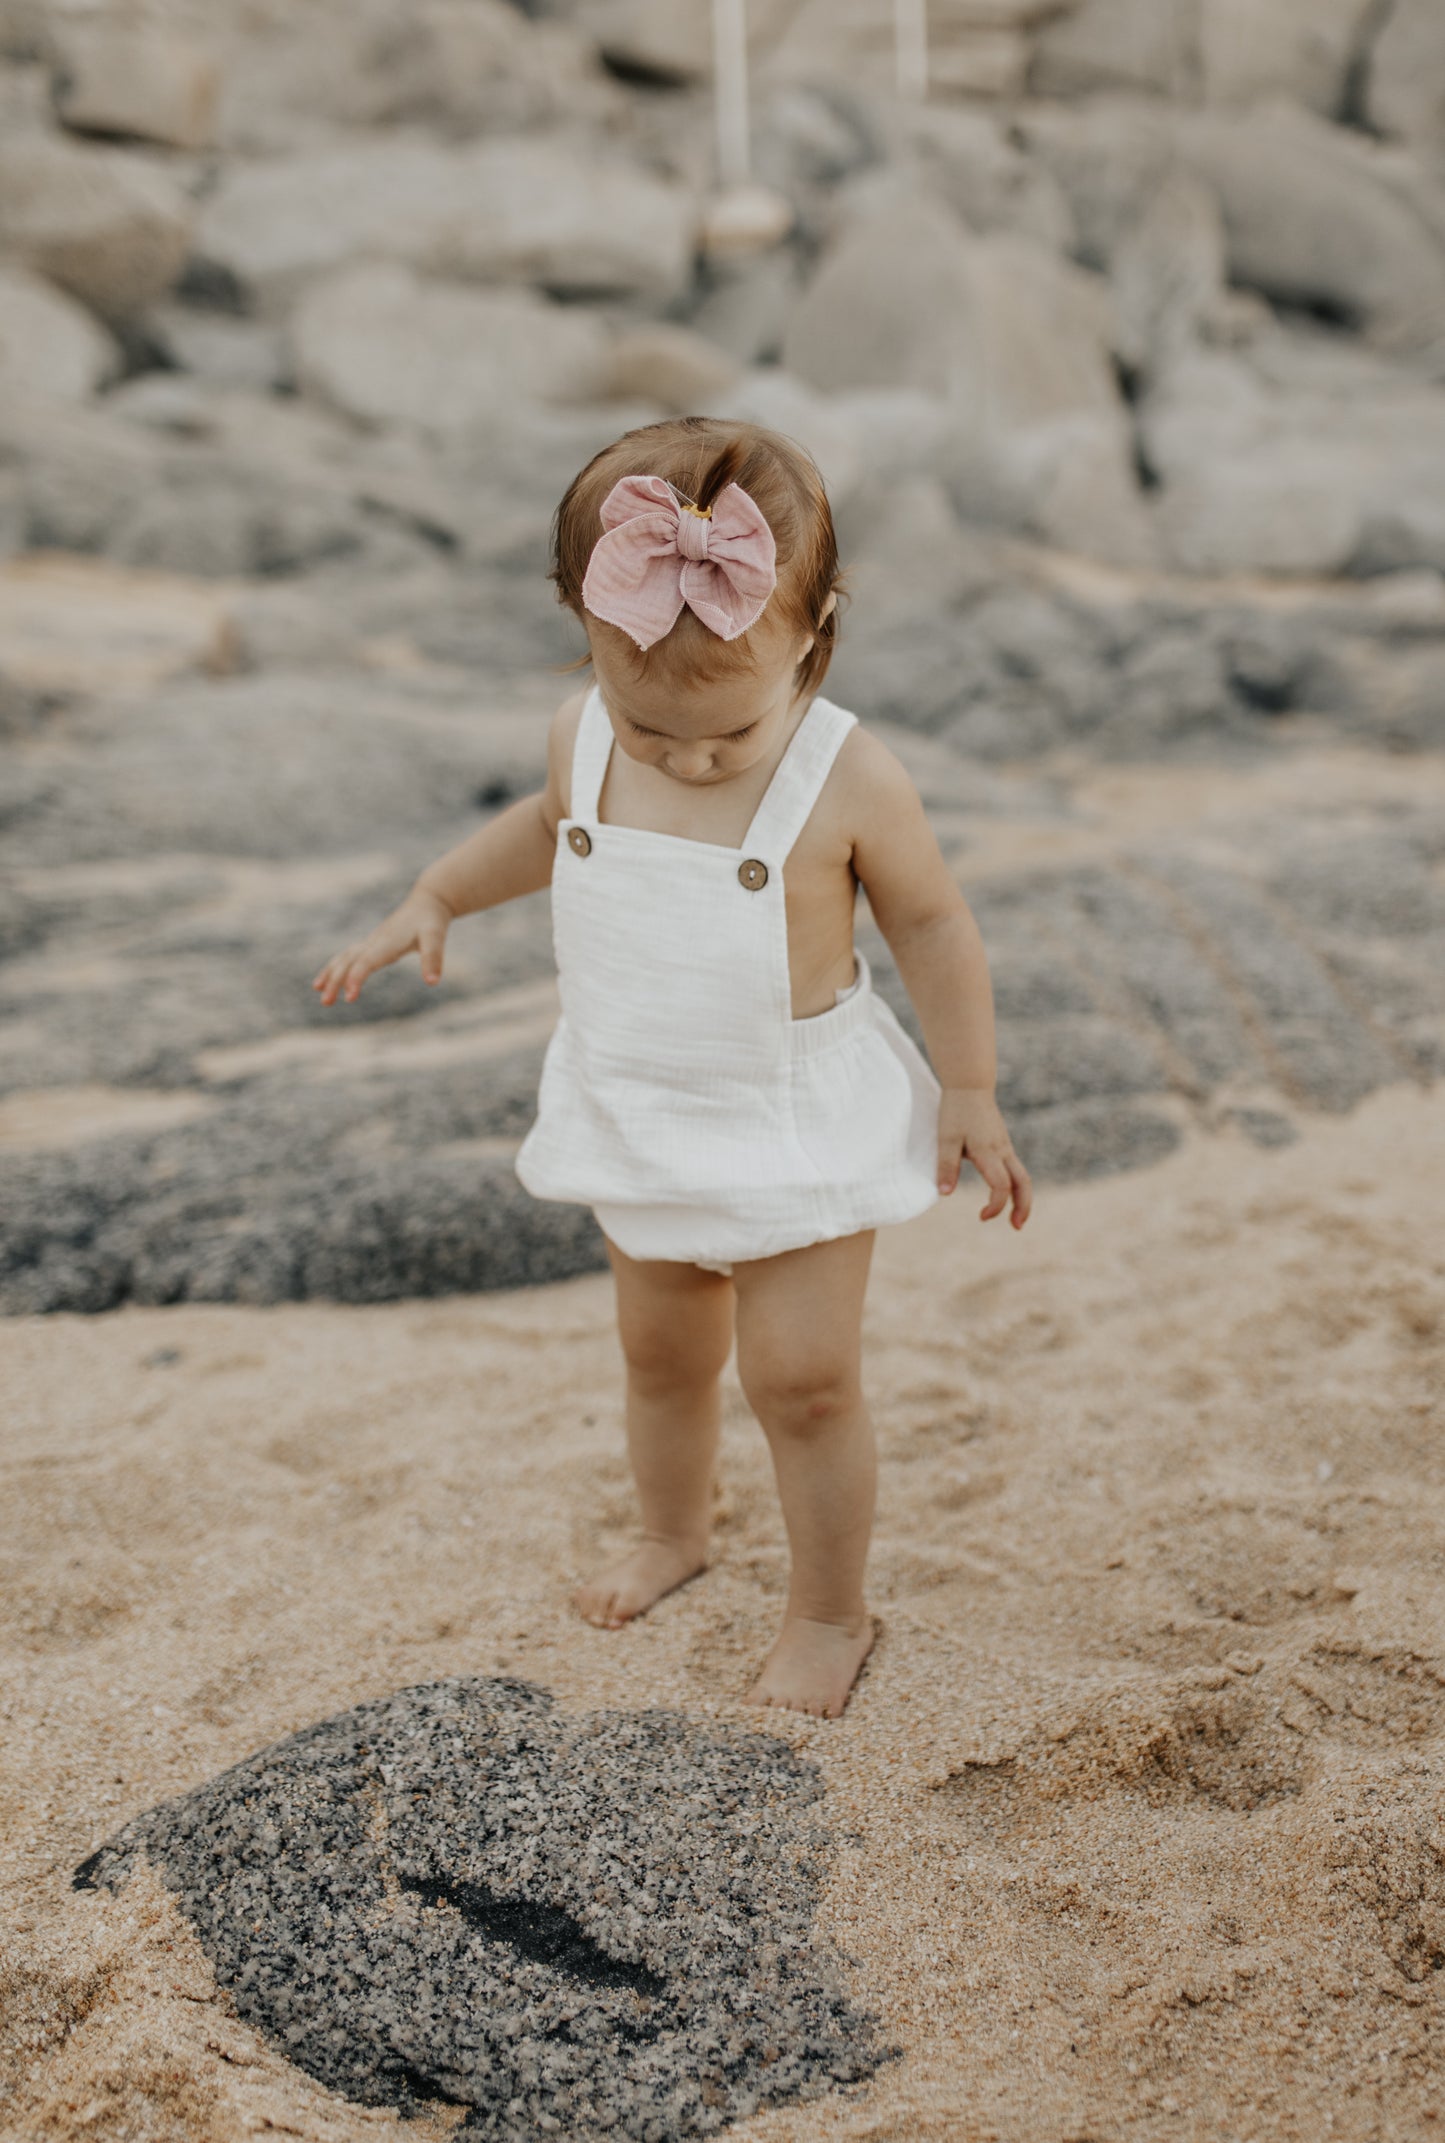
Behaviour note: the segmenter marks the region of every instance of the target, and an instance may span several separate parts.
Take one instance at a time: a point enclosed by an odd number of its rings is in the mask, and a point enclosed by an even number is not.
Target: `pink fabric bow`
[[[682,503],[670,485],[659,476],[633,475],[615,484],[600,508],[605,532],[591,553],[581,597],[588,612],[621,628],[644,650],[670,633],[685,603],[711,631],[728,641],[742,635],[760,616],[776,584],[776,544],[769,524],[752,498],[734,482],[719,492],[708,517]]]

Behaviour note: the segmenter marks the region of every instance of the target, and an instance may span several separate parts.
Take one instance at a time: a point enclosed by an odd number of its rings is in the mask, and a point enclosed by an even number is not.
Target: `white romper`
[[[584,702],[574,750],[570,817],[561,820],[552,879],[552,924],[561,1011],[542,1064],[536,1117],[514,1159],[517,1178],[534,1197],[591,1204],[603,1231],[632,1258],[688,1261],[716,1269],[913,1217],[934,1204],[939,1081],[887,1003],[875,993],[866,957],[855,949],[855,983],[823,1014],[792,1017],[783,868],[856,716],[816,696],[793,734],[739,849],[598,820],[599,797],[615,736],[598,688]]]

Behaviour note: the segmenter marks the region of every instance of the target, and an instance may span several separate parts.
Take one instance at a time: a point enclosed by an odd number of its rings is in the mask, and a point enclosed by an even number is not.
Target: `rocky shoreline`
[[[1028,1165],[1048,1181],[1136,1166],[1229,1114],[1280,1140],[1298,1109],[1345,1109],[1383,1083],[1437,1077],[1445,1047],[1440,747],[1445,739],[1445,44],[1426,0],[1239,11],[1222,0],[1171,0],[1127,34],[1107,0],[935,8],[935,97],[918,107],[890,95],[880,8],[754,7],[755,195],[723,217],[712,182],[707,49],[686,9],[439,0],[417,7],[90,9],[8,0],[0,32],[0,1305],[21,1312],[181,1301],[357,1300],[531,1284],[601,1266],[590,1213],[528,1201],[510,1173],[555,1009],[545,896],[466,925],[439,993],[397,972],[348,1013],[319,1016],[304,985],[321,956],[393,898],[428,855],[541,779],[544,724],[581,642],[544,581],[549,514],[579,462],[628,424],[692,406],[774,422],[814,451],[834,493],[853,595],[829,688],[908,760],[991,944],[1002,1016],[1002,1094]],[[918,1029],[866,910],[859,936],[898,1015]]]

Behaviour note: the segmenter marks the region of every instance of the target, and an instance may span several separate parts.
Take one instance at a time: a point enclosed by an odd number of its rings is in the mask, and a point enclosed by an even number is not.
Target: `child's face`
[[[682,689],[663,676],[638,679],[607,631],[588,631],[598,684],[619,745],[630,758],[656,767],[672,779],[691,785],[715,784],[734,778],[766,756],[777,742],[795,698],[796,671],[814,643],[812,635],[780,631],[771,640],[753,638],[756,667],[712,680],[695,680]]]

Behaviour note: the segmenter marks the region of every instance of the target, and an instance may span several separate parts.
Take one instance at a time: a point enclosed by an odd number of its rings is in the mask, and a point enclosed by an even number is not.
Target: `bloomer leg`
[[[792,1557],[788,1604],[782,1632],[752,1694],[757,1702],[828,1716],[839,1715],[874,1639],[874,1626],[864,1604],[863,1579],[874,1508],[876,1468],[873,1428],[861,1391],[861,1322],[875,1231],[870,1230],[736,1266],[738,1379],[769,1440]]]
[[[616,1284],[619,1334],[626,1364],[628,1449],[641,1508],[642,1539],[630,1554],[577,1591],[576,1604],[585,1618],[601,1627],[619,1627],[706,1566],[710,1526],[713,1474],[721,1420],[720,1377],[733,1344],[733,1281],[680,1261],[634,1260],[606,1238]]]

